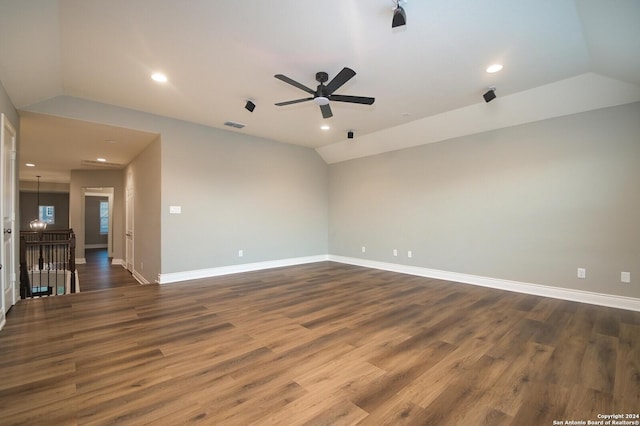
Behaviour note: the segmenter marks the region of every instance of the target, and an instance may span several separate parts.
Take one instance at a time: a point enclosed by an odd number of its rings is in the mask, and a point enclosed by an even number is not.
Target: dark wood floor
[[[139,285],[20,302],[10,312],[6,326],[0,334],[0,422],[4,424],[125,424],[318,425],[323,424],[552,425],[554,420],[598,420],[598,414],[632,414],[640,412],[640,313],[555,300],[327,262],[167,285]]]
[[[107,249],[86,249],[85,254],[86,264],[81,264],[77,265],[78,277],[81,292],[139,285],[130,272],[120,265],[112,265],[112,260],[108,256]]]

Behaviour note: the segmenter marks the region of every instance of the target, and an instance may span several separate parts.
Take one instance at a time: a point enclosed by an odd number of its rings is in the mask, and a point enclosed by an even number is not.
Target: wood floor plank
[[[624,311],[328,262],[318,263],[204,279],[172,285],[141,285],[116,279],[114,288],[108,288],[108,269],[92,268],[97,290],[70,295],[22,301],[12,308],[0,336],[0,424],[220,424],[224,425],[415,424],[552,424],[553,420],[594,416],[599,413],[636,412],[640,398],[640,312]]]
[[[514,417],[513,424],[520,424],[543,425],[553,424],[553,420],[564,419],[564,413],[568,411],[568,403],[570,395],[570,390],[562,386],[539,381],[535,383],[527,392],[527,403],[522,405],[517,413]]]
[[[459,424],[461,420],[466,414],[468,410],[456,410],[451,407],[469,407],[490,389],[498,379],[506,368],[506,362],[484,355],[473,364],[470,367],[467,373],[463,376],[459,376],[436,397],[429,405],[425,407],[424,416],[421,420],[426,424]]]
[[[618,343],[616,363],[615,382],[613,392],[613,404],[616,410],[620,412],[624,412],[634,407],[640,407],[640,338],[640,324],[634,325],[623,323],[620,326],[620,333]]]
[[[365,418],[358,424],[361,426],[377,426],[384,425],[389,426],[419,424],[424,424],[425,410],[415,404],[400,397],[394,396],[387,401],[382,405],[377,407]]]
[[[515,424],[514,423],[513,417],[487,406],[480,404],[476,404],[473,408],[469,408],[461,417],[458,423],[462,425],[494,426],[509,425]]]
[[[400,394],[405,398],[424,408],[428,406],[444,392],[448,388],[467,375],[472,369],[476,362],[483,356],[486,351],[483,344],[474,339],[469,339],[452,352],[445,356],[437,363],[425,371],[412,382],[400,390]]]
[[[342,400],[330,407],[320,412],[302,424],[306,426],[327,425],[343,425],[356,424],[368,416],[368,413],[367,413],[351,402]]]
[[[581,373],[582,383],[584,387],[612,394],[615,381],[617,354],[617,339],[612,337],[596,334],[589,340],[581,366]]]
[[[501,374],[492,387],[488,389],[479,399],[480,405],[488,406],[495,410],[506,414],[514,417],[521,407],[528,402],[526,400],[529,394],[529,390],[539,379],[540,373],[543,367],[548,361],[552,353],[552,348],[533,342],[529,342],[524,348],[522,355],[516,359],[507,363]]]
[[[260,423],[265,412],[273,412],[282,409],[291,403],[307,394],[307,391],[296,383],[288,381],[284,380],[271,380],[262,382],[257,386],[253,383],[243,384],[237,385],[241,387],[231,389],[227,396],[232,396],[234,391],[242,394],[242,398],[229,398],[227,407],[218,402],[207,405],[215,409],[215,419],[218,424],[243,424]]]
[[[571,391],[564,414],[564,419],[577,419],[590,420],[594,421],[598,420],[598,414],[604,414],[612,406],[613,398],[612,394],[607,393],[579,386],[575,386]]]
[[[312,372],[307,372],[306,374],[298,375],[295,380],[298,383],[309,392],[325,392],[329,390],[336,392],[342,392],[342,389],[353,386],[356,382],[373,383],[375,379],[383,376],[386,373],[372,365],[365,363],[360,363],[353,361],[344,363],[341,359],[329,364],[323,368],[317,368]],[[352,398],[344,398],[347,400],[352,400]]]

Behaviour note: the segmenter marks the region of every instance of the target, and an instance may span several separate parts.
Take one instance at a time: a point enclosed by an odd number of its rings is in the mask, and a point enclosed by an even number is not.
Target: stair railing
[[[22,298],[28,298],[46,296],[54,296],[76,292],[75,235],[72,229],[65,230],[33,231],[20,231],[20,292]]]

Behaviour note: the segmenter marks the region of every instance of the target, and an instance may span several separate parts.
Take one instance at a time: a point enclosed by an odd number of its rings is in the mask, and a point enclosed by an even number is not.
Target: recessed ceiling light
[[[322,125],[320,128],[322,129],[320,130],[325,130],[325,131],[330,129],[330,126],[326,125]]]
[[[161,83],[166,83],[168,80],[167,76],[165,74],[158,72],[151,74],[151,78],[155,81]]]
[[[35,167],[35,164],[31,163],[25,163],[25,166],[28,167]]]
[[[487,66],[486,72],[489,73],[495,73],[500,71],[503,69],[503,65],[499,64],[493,64],[488,67]]]
[[[101,162],[105,162],[108,161],[104,158],[97,158],[96,161]]]

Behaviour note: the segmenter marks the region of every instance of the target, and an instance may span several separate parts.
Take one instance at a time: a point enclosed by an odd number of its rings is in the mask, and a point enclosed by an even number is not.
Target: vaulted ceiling
[[[640,91],[640,0],[528,0],[450,1],[410,0],[404,5],[408,25],[392,29],[393,0],[283,0],[276,2],[260,0],[213,1],[209,0],[0,0],[0,79],[15,106],[22,111],[41,101],[60,96],[76,97],[318,149],[328,162],[337,161],[327,152],[345,149],[348,129],[365,143],[388,130],[445,117],[451,127],[459,127],[455,120],[473,121],[482,116],[451,112],[488,107],[481,95],[491,86],[496,86],[497,101],[547,87],[539,93],[550,94],[549,85],[592,74],[605,78],[601,81],[619,83],[620,92]],[[373,106],[331,102],[334,117],[323,119],[318,106],[308,102],[279,107],[273,103],[310,96],[273,76],[283,74],[314,89],[316,71],[326,71],[332,79],[345,65],[358,73],[335,93],[376,97]],[[156,70],[167,74],[168,82],[160,85],[149,78]],[[493,63],[503,64],[503,70],[491,75],[484,70]],[[20,143],[41,143],[26,139],[29,133],[40,134],[44,132],[22,127],[27,134]],[[239,130],[223,126],[227,120],[247,125]],[[601,80],[590,78],[572,90],[579,90]],[[247,98],[257,105],[252,113],[244,108]],[[31,115],[29,126],[38,126],[38,115]],[[329,130],[320,130],[322,123],[330,126]],[[378,150],[394,149],[392,144]],[[520,96],[522,106],[528,97]],[[117,160],[127,162],[126,154]]]

